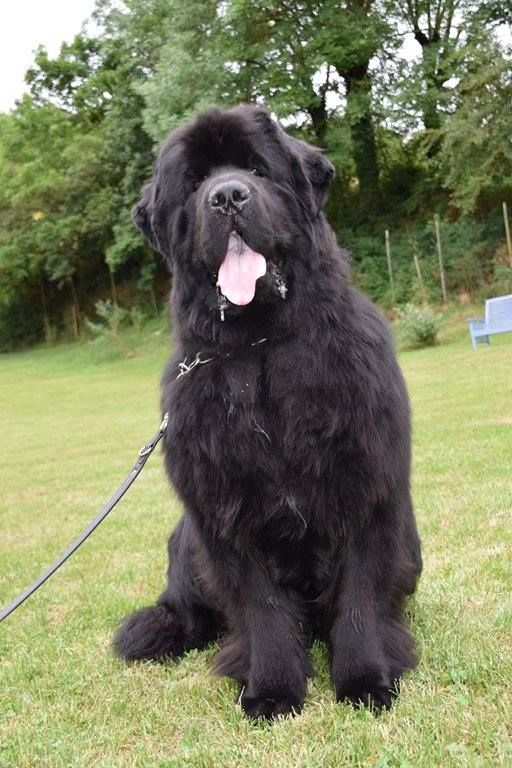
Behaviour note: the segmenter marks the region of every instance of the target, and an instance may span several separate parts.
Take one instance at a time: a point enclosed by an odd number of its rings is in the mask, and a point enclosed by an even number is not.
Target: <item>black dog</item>
[[[153,176],[134,212],[135,224],[167,260],[173,275],[171,301],[176,323],[176,349],[163,380],[163,408],[170,416],[165,442],[166,469],[185,506],[185,514],[170,539],[168,585],[156,604],[130,615],[114,640],[119,653],[128,660],[171,658],[223,636],[216,669],[242,685],[241,704],[247,715],[269,717],[302,709],[310,669],[307,648],[311,636],[326,639],[330,652],[332,677],[337,699],[389,707],[400,675],[416,664],[413,640],[403,621],[404,598],[414,590],[421,568],[420,546],[410,498],[410,431],[408,398],[385,321],[373,305],[347,283],[347,263],[321,210],[334,169],[317,149],[287,136],[262,108],[245,106],[225,111],[215,108],[170,135],[160,153]]]

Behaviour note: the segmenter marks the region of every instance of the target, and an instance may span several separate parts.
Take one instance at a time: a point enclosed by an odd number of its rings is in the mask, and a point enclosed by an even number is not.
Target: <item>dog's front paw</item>
[[[396,690],[388,674],[377,666],[366,668],[343,677],[343,679],[334,680],[334,684],[336,695],[338,701],[346,701],[357,707],[363,705],[376,710],[389,709],[396,695]]]
[[[279,715],[294,715],[299,714],[302,708],[304,699],[300,696],[291,693],[285,694],[270,691],[264,692],[259,692],[254,695],[248,694],[245,689],[240,696],[240,702],[242,709],[246,715],[252,719],[260,719],[273,720]]]

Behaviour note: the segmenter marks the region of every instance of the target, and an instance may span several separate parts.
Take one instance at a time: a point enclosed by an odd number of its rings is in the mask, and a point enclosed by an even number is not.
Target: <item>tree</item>
[[[478,39],[482,31],[505,21],[512,16],[512,12],[505,3],[494,0],[402,0],[388,0],[383,6],[396,25],[412,33],[421,50],[421,60],[412,66],[406,88],[422,116],[423,124],[426,130],[435,132],[441,127],[444,115],[450,111],[452,92],[447,83],[452,77],[456,77],[467,44]]]
[[[460,36],[461,29],[457,21],[457,14],[460,10],[461,5],[469,5],[461,0],[397,0],[395,9],[400,13],[412,32],[416,41],[421,47],[421,76],[424,87],[420,90],[418,102],[423,118],[424,127],[428,130],[438,130],[441,123],[439,105],[443,98],[443,86],[451,75],[454,48]]]
[[[133,0],[122,7],[111,0],[99,0],[93,19],[102,32],[93,40],[81,33],[70,45],[64,44],[58,57],[52,61],[41,48],[37,53],[35,65],[27,75],[36,104],[51,102],[67,111],[77,123],[94,125],[97,144],[96,159],[101,165],[101,175],[104,181],[90,196],[87,205],[88,221],[101,231],[101,243],[94,241],[100,248],[102,261],[106,260],[113,286],[113,273],[131,262],[137,263],[144,272],[143,285],[148,286],[148,275],[155,272],[157,265],[154,255],[132,228],[130,212],[150,171],[153,143],[143,125],[143,98],[138,91],[138,84],[151,73],[151,67],[156,62],[155,40],[163,41],[170,10],[167,3],[157,0],[149,1]],[[83,230],[76,235],[91,246],[91,233]]]
[[[403,267],[396,279],[404,298],[411,290],[409,231],[430,243],[427,223],[433,211],[450,204],[450,216],[481,215],[511,195],[511,164],[508,119],[511,98],[510,55],[493,35],[493,28],[512,17],[511,3],[495,0],[280,0],[97,0],[93,21],[53,59],[40,48],[27,75],[32,95],[22,100],[12,115],[0,116],[0,332],[10,329],[12,339],[35,338],[51,322],[59,322],[71,302],[78,313],[125,279],[148,294],[156,307],[154,287],[161,264],[131,225],[131,209],[151,171],[155,147],[170,129],[212,104],[227,106],[246,101],[266,104],[292,134],[326,149],[337,170],[326,209],[332,222],[354,251],[354,275],[377,297],[387,290],[381,231],[394,226],[394,249]],[[399,54],[403,34],[412,33],[419,45],[419,57],[410,63]],[[487,259],[484,227],[476,239],[479,265]],[[454,244],[452,277],[468,271]],[[453,239],[465,250],[462,222]]]
[[[510,57],[506,56],[490,35],[481,33],[479,41],[466,46],[463,68],[455,92],[457,107],[446,120],[441,133],[443,165],[442,169],[443,185],[450,191],[453,204],[464,213],[472,213],[500,204],[502,200],[512,201],[512,143],[510,137],[510,107],[512,103],[512,71]]]
[[[379,182],[379,162],[375,136],[370,62],[387,34],[387,27],[373,7],[373,0],[350,0],[344,3],[293,0],[284,4],[280,0],[262,1],[234,0],[228,3],[181,2],[174,0],[173,27],[161,50],[154,77],[140,89],[146,101],[145,120],[146,130],[160,140],[168,129],[201,108],[217,102],[227,105],[242,101],[262,101],[303,135],[308,134],[318,145],[329,148],[338,141],[328,136],[329,125],[344,129],[339,120],[333,122],[331,118],[342,117],[351,137],[351,159],[343,158],[345,166],[353,159],[358,183],[360,209],[363,213],[375,210],[380,205]]]
[[[144,102],[143,119],[146,132],[158,144],[173,127],[191,117],[196,112],[218,103],[228,105],[237,102],[238,98],[229,88],[231,77],[225,64],[227,51],[223,50],[221,36],[221,20],[218,14],[220,3],[210,0],[192,0],[185,4],[179,0],[170,0],[168,7],[172,17],[172,25],[169,29],[154,64],[153,77],[147,77],[136,87]]]
[[[233,28],[240,32],[240,18],[245,34],[236,38],[238,42],[235,57],[239,62],[245,56],[245,69],[250,68],[257,83],[257,92],[285,118],[295,117],[299,126],[301,114],[309,117],[312,133],[318,145],[331,148],[333,137],[328,137],[329,124],[341,127],[338,116],[343,116],[351,138],[351,151],[359,187],[359,208],[365,215],[380,206],[378,150],[376,145],[370,62],[381,46],[388,30],[378,13],[373,11],[373,0],[349,0],[344,3],[335,2],[249,3],[240,1],[232,4],[227,16]]]
[[[359,185],[361,210],[367,215],[372,211],[378,210],[381,204],[379,174],[379,162],[376,142],[372,87],[371,61],[384,44],[389,32],[388,27],[375,9],[374,0],[348,0],[341,8],[338,2],[322,4],[321,22],[326,38],[326,53],[329,63],[333,65],[344,81],[346,92],[346,111],[351,133],[353,153]]]

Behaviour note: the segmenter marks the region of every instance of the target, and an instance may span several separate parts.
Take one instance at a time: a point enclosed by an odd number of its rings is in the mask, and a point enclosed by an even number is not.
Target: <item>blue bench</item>
[[[486,300],[485,307],[485,319],[472,318],[468,320],[471,342],[474,349],[480,344],[490,344],[489,336],[495,334],[507,332],[512,332],[512,294],[497,297]]]

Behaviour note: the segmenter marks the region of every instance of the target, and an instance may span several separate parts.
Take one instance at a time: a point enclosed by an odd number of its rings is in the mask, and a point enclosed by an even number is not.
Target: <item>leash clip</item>
[[[140,459],[150,454],[154,449],[156,445],[165,431],[167,427],[169,419],[169,414],[170,413],[166,412],[160,425],[159,430],[157,434],[150,442],[146,444],[140,449],[138,455]]]

